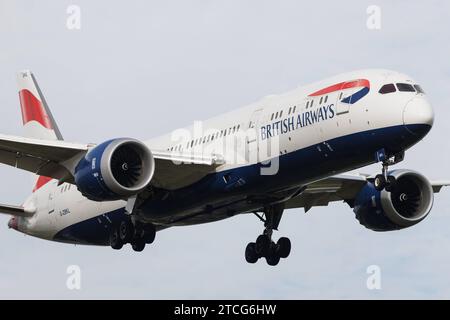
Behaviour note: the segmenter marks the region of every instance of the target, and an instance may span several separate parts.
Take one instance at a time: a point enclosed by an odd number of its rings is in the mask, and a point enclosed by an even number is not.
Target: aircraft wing
[[[5,135],[0,135],[0,163],[8,165],[40,175],[50,177],[56,179],[64,179],[65,182],[74,183],[73,173],[75,164],[95,145],[74,143],[58,140],[44,140]],[[151,183],[161,188],[174,189],[187,185],[202,178],[207,174],[214,171],[215,167],[222,163],[220,159],[215,156],[187,154],[174,154],[165,151],[151,150],[156,164],[155,173]]]
[[[68,169],[61,163],[79,155],[81,155],[88,151],[88,145],[70,143],[58,140],[51,141],[4,135],[0,135],[0,163],[2,163],[40,175],[51,177],[57,179],[61,179],[65,177],[69,174]]]
[[[368,181],[368,176],[360,175],[343,174],[334,176],[309,184],[304,192],[298,196],[291,199],[286,202],[286,208],[304,208],[305,212],[309,211],[312,207],[319,206],[327,206],[330,202],[337,201],[341,201],[352,202],[356,197],[361,189]],[[441,188],[445,186],[450,186],[450,181],[431,181],[432,188],[435,193],[440,192]]]

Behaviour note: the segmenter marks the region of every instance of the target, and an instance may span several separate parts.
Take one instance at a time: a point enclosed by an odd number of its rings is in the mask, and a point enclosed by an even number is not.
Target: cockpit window
[[[416,84],[415,83],[414,87],[418,93],[426,94],[425,93],[423,89],[422,89],[420,85]]]
[[[415,92],[415,88],[412,85],[404,83],[398,83],[396,84],[399,91],[404,92]]]
[[[391,93],[396,91],[396,89],[394,85],[394,84],[390,83],[392,84],[386,84],[381,87],[379,91],[379,93],[384,94]]]

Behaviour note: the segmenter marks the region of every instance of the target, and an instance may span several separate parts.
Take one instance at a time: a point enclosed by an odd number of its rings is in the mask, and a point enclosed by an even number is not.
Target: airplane
[[[169,227],[194,225],[222,220],[240,214],[253,214],[264,226],[263,233],[245,247],[245,259],[250,264],[264,258],[271,267],[290,255],[291,243],[288,237],[281,237],[275,242],[274,238],[285,209],[303,208],[305,212],[316,206],[328,206],[329,202],[343,201],[349,205],[361,225],[373,231],[392,231],[411,227],[427,217],[433,205],[434,196],[442,187],[450,185],[450,180],[431,181],[419,172],[409,169],[390,169],[389,167],[403,161],[406,151],[425,137],[433,125],[434,113],[421,86],[409,76],[393,71],[378,69],[369,69],[342,74],[277,95],[270,95],[244,107],[146,141],[126,137],[114,138],[97,144],[68,142],[64,140],[33,73],[27,70],[18,73],[19,98],[25,132],[24,136],[0,135],[0,163],[31,172],[35,180],[31,195],[20,205],[0,205],[0,212],[11,215],[8,227],[34,237],[71,244],[109,246],[117,250],[129,243],[134,251],[141,251],[155,240],[156,233]],[[373,163],[381,163],[381,171],[373,175],[348,173]]]

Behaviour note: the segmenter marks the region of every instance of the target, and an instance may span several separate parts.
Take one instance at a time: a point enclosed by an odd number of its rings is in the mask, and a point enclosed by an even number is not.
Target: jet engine
[[[432,186],[426,177],[417,172],[409,170],[394,170],[388,173],[396,178],[395,186],[391,192],[385,190],[377,191],[372,183],[368,182],[366,186],[360,191],[355,200],[354,206],[354,210],[357,220],[367,228],[376,231],[388,231],[401,229],[413,226],[423,220],[430,212],[433,204],[434,196]]]
[[[86,197],[91,200],[98,201],[109,201],[123,199],[138,193],[146,187],[150,182],[153,176],[155,166],[152,154],[145,144],[137,140],[129,138],[120,138],[107,141],[100,144],[91,149],[87,153],[79,162],[75,169],[75,182],[80,192]]]

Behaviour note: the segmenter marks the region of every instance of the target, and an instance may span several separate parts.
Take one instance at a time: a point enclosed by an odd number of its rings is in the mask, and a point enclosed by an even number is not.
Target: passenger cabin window
[[[404,92],[415,92],[415,90],[413,86],[409,84],[403,83],[398,83],[396,84],[399,91]]]
[[[414,87],[418,93],[426,94],[425,93],[423,89],[422,89],[420,85],[416,84],[415,83]]]
[[[391,93],[396,91],[396,89],[394,85],[395,84],[386,84],[384,85],[380,88],[379,93],[384,94]]]

